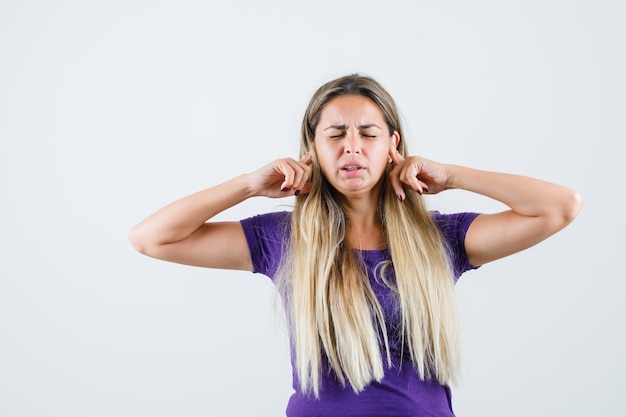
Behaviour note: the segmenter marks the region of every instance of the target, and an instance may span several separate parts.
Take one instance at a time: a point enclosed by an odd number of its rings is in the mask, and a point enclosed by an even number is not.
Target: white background
[[[464,380],[453,392],[457,416],[626,416],[624,317],[624,162],[619,142],[625,141],[626,89],[626,5],[619,0],[333,1],[16,1],[0,0],[0,416],[283,416],[291,381],[285,330],[269,279],[259,275],[194,268],[157,261],[137,254],[127,241],[128,228],[168,202],[284,156],[296,156],[301,116],[314,89],[334,77],[354,72],[369,74],[384,84],[399,103],[411,151],[441,161],[538,177],[573,187],[582,193],[587,204],[578,219],[567,229],[532,249],[466,274],[457,285],[464,334]],[[500,205],[458,190],[429,198],[429,206],[442,211],[499,211]],[[260,212],[287,208],[292,201],[253,199],[218,217],[235,220]]]

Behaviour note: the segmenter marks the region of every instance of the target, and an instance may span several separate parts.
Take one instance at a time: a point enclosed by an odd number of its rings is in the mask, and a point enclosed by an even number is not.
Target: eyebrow
[[[324,129],[324,131],[328,130],[329,129],[346,130],[346,125],[331,125]],[[374,127],[382,130],[382,128],[375,124],[364,124],[366,125],[361,125],[357,127],[360,129],[366,129]]]

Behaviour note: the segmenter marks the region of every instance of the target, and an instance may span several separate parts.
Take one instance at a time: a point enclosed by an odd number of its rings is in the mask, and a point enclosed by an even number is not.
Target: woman
[[[288,416],[453,416],[449,386],[459,371],[458,325],[452,285],[464,271],[528,248],[557,232],[573,220],[582,207],[581,197],[573,190],[536,179],[439,163],[408,154],[395,102],[379,83],[368,77],[351,75],[326,83],[313,96],[303,119],[300,159],[281,158],[261,168],[182,199],[156,212],[131,230],[130,239],[137,250],[152,257],[190,265],[261,272],[273,278],[285,303],[292,345],[295,392],[286,407]],[[461,213],[448,215],[427,211],[421,194],[433,194],[453,188],[471,191],[502,202],[510,209],[496,214]],[[251,197],[296,197],[293,212],[270,213],[235,222],[210,222],[211,217]]]

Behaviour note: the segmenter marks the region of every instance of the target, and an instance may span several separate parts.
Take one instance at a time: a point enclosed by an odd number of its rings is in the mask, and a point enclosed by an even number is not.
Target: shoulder
[[[464,212],[448,214],[443,214],[438,211],[431,211],[430,213],[434,222],[441,232],[443,234],[447,236],[450,235],[456,235],[459,233],[465,234],[470,225],[480,213],[470,212]]]
[[[247,229],[264,230],[269,231],[273,230],[277,231],[282,230],[284,231],[290,227],[291,221],[291,212],[285,211],[278,212],[273,212],[260,214],[247,218],[241,220],[240,222],[245,231]]]
[[[286,211],[261,214],[241,220],[241,226],[245,235],[252,262],[252,271],[264,274],[271,278],[275,275],[284,252],[289,240],[289,236],[291,229],[291,213]]]
[[[288,244],[291,227],[291,212],[284,211],[256,215],[240,221],[245,235],[253,264],[253,271],[265,274],[272,278],[277,270],[279,262],[285,251]]]
[[[433,220],[441,233],[443,242],[451,261],[456,280],[464,272],[470,269],[476,269],[470,264],[465,247],[465,239],[468,229],[471,224],[481,213],[465,212],[449,214],[443,214],[437,211],[432,211],[431,214]]]

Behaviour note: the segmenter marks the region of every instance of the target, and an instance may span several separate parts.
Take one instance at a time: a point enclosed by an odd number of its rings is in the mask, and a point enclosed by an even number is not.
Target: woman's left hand
[[[425,193],[434,194],[449,188],[450,180],[446,165],[417,156],[402,157],[398,151],[394,149],[390,154],[395,166],[389,174],[390,181],[398,197],[402,202],[406,198],[405,189],[409,189],[421,194]]]

